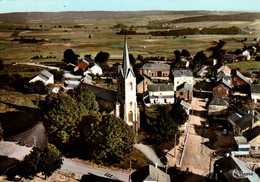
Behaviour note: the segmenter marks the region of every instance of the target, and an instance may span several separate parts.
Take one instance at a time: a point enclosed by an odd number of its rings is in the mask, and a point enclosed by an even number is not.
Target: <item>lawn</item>
[[[232,69],[236,69],[251,70],[259,70],[260,68],[260,62],[254,61],[245,61],[243,62],[237,62],[229,64],[227,66]]]

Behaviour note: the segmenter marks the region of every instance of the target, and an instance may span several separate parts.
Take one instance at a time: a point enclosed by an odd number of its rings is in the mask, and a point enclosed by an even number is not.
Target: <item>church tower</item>
[[[117,94],[116,113],[117,117],[119,117],[123,119],[129,126],[132,126],[135,131],[137,131],[139,127],[138,118],[137,99],[136,94],[136,78],[133,71],[132,67],[130,63],[127,44],[126,39],[124,42],[123,60],[122,67],[120,70],[118,77],[118,87]]]

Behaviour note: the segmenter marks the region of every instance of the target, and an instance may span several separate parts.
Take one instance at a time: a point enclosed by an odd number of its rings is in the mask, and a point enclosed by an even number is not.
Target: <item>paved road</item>
[[[129,173],[126,173],[114,171],[97,168],[94,168],[91,166],[75,162],[69,159],[64,158],[63,164],[60,170],[63,171],[79,174],[79,175],[94,174],[98,176],[105,177],[109,179],[119,179],[117,180],[128,182],[129,180]]]
[[[45,129],[42,123],[43,122],[39,122],[38,124],[26,131],[11,137],[6,138],[5,140],[8,141],[18,142],[21,145],[29,146],[31,147],[36,145],[37,146],[45,146],[47,143],[47,137],[45,131]]]

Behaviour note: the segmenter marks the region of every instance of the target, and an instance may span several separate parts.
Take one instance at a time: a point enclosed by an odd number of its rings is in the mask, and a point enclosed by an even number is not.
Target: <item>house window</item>
[[[129,111],[128,116],[128,120],[129,122],[133,122],[134,121],[133,118],[133,112],[131,111]]]
[[[183,92],[180,92],[180,95],[183,96]]]
[[[132,90],[133,90],[133,83],[131,81],[129,84],[129,89]]]
[[[238,86],[240,83],[240,81],[237,81]]]
[[[234,77],[234,81],[237,81],[237,79],[238,78]]]
[[[164,103],[168,104],[167,103],[167,99],[164,99]]]

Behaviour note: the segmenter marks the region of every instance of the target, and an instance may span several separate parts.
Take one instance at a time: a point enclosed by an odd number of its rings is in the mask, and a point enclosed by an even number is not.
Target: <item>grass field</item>
[[[7,63],[16,62],[29,62],[31,57],[43,55],[43,57],[50,56],[55,56],[55,59],[32,60],[38,62],[58,62],[62,59],[64,51],[69,48],[73,49],[75,53],[79,54],[81,58],[87,54],[91,54],[93,59],[99,51],[105,51],[110,53],[112,59],[122,58],[122,51],[124,35],[120,35],[116,34],[121,28],[110,28],[117,24],[121,23],[128,26],[143,26],[132,28],[138,32],[147,32],[152,30],[147,30],[144,26],[148,25],[150,21],[165,21],[196,15],[190,14],[180,14],[170,15],[153,15],[137,17],[123,18],[112,18],[88,19],[80,19],[64,21],[44,21],[40,19],[14,23],[8,22],[0,22],[0,58]],[[241,40],[247,37],[250,43],[257,36],[260,29],[258,19],[254,22],[249,21],[205,22],[183,23],[176,24],[176,26],[183,27],[209,27],[213,26],[222,27],[231,26],[235,25],[241,28],[248,27],[255,30],[252,35],[246,34],[230,36],[231,35],[193,35],[186,38],[180,37],[174,38],[170,36],[166,37],[162,36],[140,35],[128,35],[129,52],[136,56],[140,54],[145,57],[150,56],[159,56],[170,57],[175,49],[187,49],[193,54],[204,49],[204,51],[212,45],[212,41],[217,41],[220,39],[227,41],[226,50],[234,50],[238,48],[242,48],[243,44],[233,40],[234,36],[237,40]],[[39,39],[45,39],[45,42],[31,43],[20,43],[12,41],[13,38],[19,38],[21,37],[30,39],[34,38]],[[75,29],[75,25],[82,25],[83,27]],[[20,29],[25,27],[30,28],[27,30]],[[13,32],[19,32],[17,35]],[[89,37],[91,34],[91,40]]]
[[[254,61],[248,61],[244,62],[239,62],[228,64],[227,66],[232,69],[236,69],[249,70],[260,70],[260,62]]]

